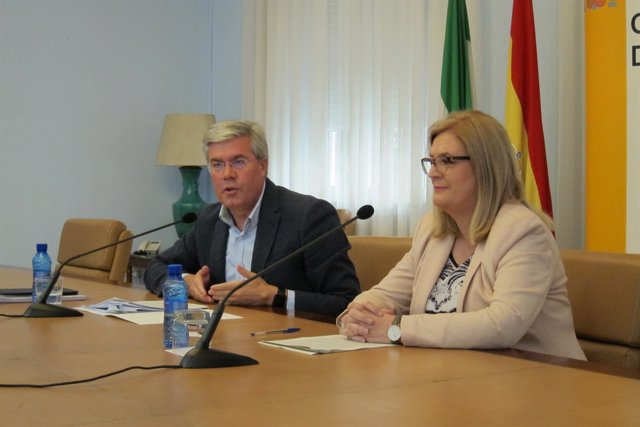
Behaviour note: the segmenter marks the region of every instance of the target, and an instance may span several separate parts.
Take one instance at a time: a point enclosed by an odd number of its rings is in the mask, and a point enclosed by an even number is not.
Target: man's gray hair
[[[268,147],[264,131],[261,125],[255,122],[243,120],[231,120],[216,123],[210,126],[203,139],[203,149],[206,157],[208,154],[208,149],[210,144],[215,144],[225,142],[230,139],[242,136],[248,136],[251,141],[252,151],[257,159],[268,159]]]

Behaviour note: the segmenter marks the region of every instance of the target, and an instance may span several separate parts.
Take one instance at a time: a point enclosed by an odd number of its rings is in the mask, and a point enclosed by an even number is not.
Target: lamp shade
[[[156,165],[177,166],[202,166],[206,165],[206,160],[202,144],[203,138],[209,127],[215,123],[215,116],[211,114],[169,114],[165,116],[161,139],[156,158]]]

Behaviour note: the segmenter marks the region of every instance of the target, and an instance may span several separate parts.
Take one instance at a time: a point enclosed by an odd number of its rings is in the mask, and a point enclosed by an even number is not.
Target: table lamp
[[[211,114],[169,114],[165,116],[161,139],[156,158],[156,165],[171,166],[178,166],[182,179],[183,192],[181,196],[172,206],[173,218],[177,221],[188,213],[196,213],[205,203],[199,195],[199,177],[202,167],[207,163],[202,144],[203,138],[209,127],[215,123],[215,116]],[[175,225],[178,236],[182,237],[190,228],[192,224],[179,223]]]

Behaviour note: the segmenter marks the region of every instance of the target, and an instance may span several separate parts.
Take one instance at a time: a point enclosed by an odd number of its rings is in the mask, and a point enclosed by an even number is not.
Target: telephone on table
[[[138,248],[134,253],[140,255],[155,255],[160,251],[161,241],[152,241],[146,240],[141,242]]]

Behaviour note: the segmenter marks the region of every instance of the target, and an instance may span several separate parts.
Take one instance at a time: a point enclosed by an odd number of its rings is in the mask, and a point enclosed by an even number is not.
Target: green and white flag
[[[448,4],[441,78],[441,96],[447,113],[454,111],[473,108],[472,95],[473,89],[471,44],[469,26],[465,0],[449,0]]]

